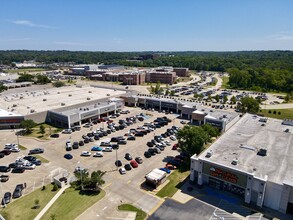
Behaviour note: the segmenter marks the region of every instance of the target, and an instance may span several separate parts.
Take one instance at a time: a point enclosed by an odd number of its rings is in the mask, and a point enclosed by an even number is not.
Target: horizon
[[[64,50],[68,51],[111,52],[131,52],[152,51],[175,52],[189,51],[210,52],[224,52],[293,50],[293,16],[291,12],[293,8],[293,2],[289,0],[249,0],[241,1],[225,0],[219,1],[187,0],[180,2],[175,0],[163,1],[151,0],[147,2],[139,2],[132,0],[123,1],[111,0],[106,2],[94,1],[74,1],[64,0],[61,5],[57,0],[47,1],[28,0],[28,1],[15,0],[3,3],[0,18],[1,35],[0,40],[0,50],[27,50],[50,51]]]

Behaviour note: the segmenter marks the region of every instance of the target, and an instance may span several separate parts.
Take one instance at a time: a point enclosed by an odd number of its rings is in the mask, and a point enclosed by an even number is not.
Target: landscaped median
[[[73,188],[69,188],[65,190],[65,191],[54,203],[49,209],[43,216],[41,219],[43,220],[52,219],[74,219],[105,196],[105,192],[102,190],[99,192],[95,191],[91,192],[87,191],[82,191],[76,190]]]
[[[188,176],[190,172],[189,170],[185,171],[174,170],[169,176],[168,179],[169,180],[168,184],[161,189],[156,195],[163,198],[166,197],[172,197],[178,190],[181,187]]]
[[[1,208],[0,214],[6,219],[8,220],[13,219],[13,220],[18,219],[24,219],[22,220],[30,219],[34,219],[38,214],[54,196],[58,191],[52,191],[53,187],[52,184],[48,184],[50,185],[46,185],[44,191],[42,188],[38,189],[31,193],[22,197],[19,199],[15,200],[9,204],[8,204],[6,208]],[[38,200],[38,208],[36,208],[37,202]]]
[[[147,216],[147,214],[143,211],[130,204],[123,204],[119,206],[118,205],[118,210],[125,211],[129,211],[136,212],[136,216],[135,220],[144,220]]]

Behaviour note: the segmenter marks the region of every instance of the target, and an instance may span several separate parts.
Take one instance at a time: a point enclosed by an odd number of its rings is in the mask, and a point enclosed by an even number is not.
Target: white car
[[[93,154],[93,157],[103,157],[104,156],[103,152],[97,152]]]
[[[126,173],[126,169],[124,168],[120,168],[119,171],[121,175],[127,174]]]
[[[81,154],[81,156],[91,156],[91,152],[86,151],[82,151]]]
[[[176,137],[172,135],[171,137],[170,135],[170,139],[173,141],[177,140],[177,138]]]
[[[66,141],[66,147],[69,147],[67,148],[72,147],[71,141],[67,140],[69,141]]]
[[[112,152],[113,148],[112,150],[112,147],[104,147],[102,151],[107,152]]]
[[[64,134],[71,134],[72,132],[72,130],[70,129],[65,129],[61,132]]]
[[[112,119],[118,118],[114,115],[111,115],[110,118],[114,118]]]
[[[5,149],[18,148],[18,145],[16,144],[12,144],[9,143],[5,144],[4,150]]]
[[[170,141],[166,140],[165,143],[168,147],[169,146],[171,145]]]

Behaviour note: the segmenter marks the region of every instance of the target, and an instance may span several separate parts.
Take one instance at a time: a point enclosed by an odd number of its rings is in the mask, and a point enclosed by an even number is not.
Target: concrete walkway
[[[34,220],[40,220],[41,218],[54,203],[65,190],[70,187],[70,184],[66,185],[66,186],[61,188],[58,192],[50,201],[42,210],[35,218]]]

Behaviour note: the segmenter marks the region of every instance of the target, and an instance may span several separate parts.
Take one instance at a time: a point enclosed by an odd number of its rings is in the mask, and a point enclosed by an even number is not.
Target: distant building
[[[159,71],[153,70],[155,71],[148,72],[147,75],[147,82],[150,82],[157,83],[157,82],[169,84],[174,84],[176,77],[176,73],[174,72],[165,72]]]
[[[173,68],[173,71],[176,72],[176,76],[181,77],[189,77],[190,76],[189,69],[187,68],[180,68],[176,67],[178,68]]]
[[[20,127],[20,123],[24,120],[24,116],[11,112],[5,111],[7,110],[0,109],[0,129],[13,129],[18,128]],[[13,110],[12,108],[11,110]]]

